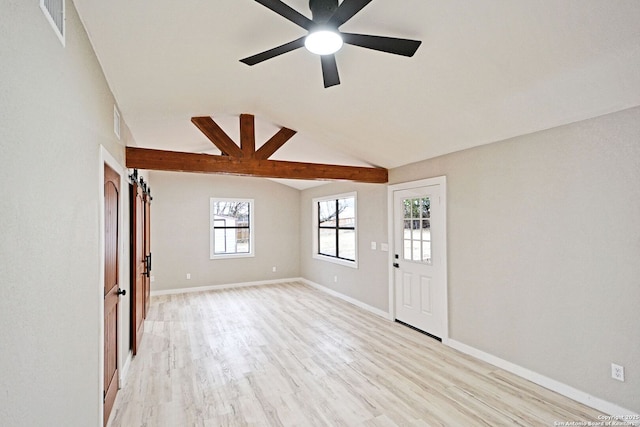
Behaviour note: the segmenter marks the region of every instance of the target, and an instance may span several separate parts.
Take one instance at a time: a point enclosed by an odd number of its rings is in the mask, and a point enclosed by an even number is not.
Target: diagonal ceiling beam
[[[255,154],[255,158],[258,159],[266,160],[295,135],[297,131],[286,128],[281,128],[278,132],[259,148]]]
[[[202,117],[192,117],[191,120],[194,125],[199,128],[208,139],[225,155],[233,157],[242,157],[243,153],[239,146],[214,122],[212,118],[208,116]]]
[[[343,180],[370,183],[388,183],[388,170],[383,168],[349,166],[266,160],[228,156],[221,156],[147,149],[134,147],[126,147],[126,167],[131,168],[152,170],[211,173],[274,178],[314,180]]]

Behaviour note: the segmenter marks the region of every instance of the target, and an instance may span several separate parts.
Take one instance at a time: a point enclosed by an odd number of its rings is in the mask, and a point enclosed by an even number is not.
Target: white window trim
[[[244,258],[255,257],[255,226],[254,203],[254,199],[237,198],[233,198],[211,197],[210,200],[209,228],[210,242],[210,260],[219,259]],[[250,225],[249,229],[250,241],[250,253],[219,254],[214,254],[214,226],[213,221],[214,207],[214,203],[219,201],[226,202],[236,201],[234,202],[248,202],[250,207]]]
[[[335,195],[325,196],[312,199],[312,243],[312,258],[352,268],[358,268],[358,261],[359,257],[358,252],[359,243],[358,236],[359,223],[358,214],[358,207],[357,192],[352,192]],[[334,200],[344,198],[354,198],[354,214],[356,218],[355,237],[355,261],[350,261],[338,258],[320,254],[318,252],[319,248],[318,235],[318,203],[322,201]]]

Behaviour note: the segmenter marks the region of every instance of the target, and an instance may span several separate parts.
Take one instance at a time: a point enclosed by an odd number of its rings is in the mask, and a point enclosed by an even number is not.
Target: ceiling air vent
[[[40,7],[63,45],[65,45],[65,0],[40,0]]]

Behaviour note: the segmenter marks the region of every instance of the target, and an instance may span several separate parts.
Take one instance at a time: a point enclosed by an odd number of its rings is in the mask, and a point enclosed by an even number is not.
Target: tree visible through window
[[[403,259],[410,261],[417,261],[429,264],[432,262],[431,245],[431,212],[430,208],[431,201],[429,197],[421,198],[408,198],[403,200],[404,209],[403,244]]]
[[[249,256],[253,255],[253,236],[252,232],[253,212],[253,200],[245,199],[225,199],[211,198],[211,258],[222,256]]]
[[[332,199],[317,200],[317,239],[318,243],[317,254],[332,257],[348,261],[356,261],[356,201],[355,196]]]

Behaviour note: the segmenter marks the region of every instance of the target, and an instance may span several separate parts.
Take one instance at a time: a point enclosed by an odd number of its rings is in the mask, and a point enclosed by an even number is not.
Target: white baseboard
[[[286,282],[300,281],[303,279],[297,278],[281,278],[283,279],[278,279],[263,281],[248,282],[240,283],[216,285],[212,285],[195,287],[164,290],[151,291],[151,296],[166,295],[172,295],[177,294],[199,292],[235,288],[275,284]]]
[[[614,416],[630,415],[635,417],[639,414],[589,394],[520,366],[452,339],[447,339],[446,344],[450,347],[512,373],[548,389],[607,414]],[[640,425],[640,420],[626,420],[622,419],[618,421],[626,421],[630,425]]]
[[[123,386],[126,380],[127,376],[133,356],[132,351],[129,351],[125,360],[120,370],[119,371],[119,384],[120,388]]]
[[[307,285],[341,299],[352,304],[356,306],[386,319],[389,319],[389,313],[369,305],[358,300],[340,293],[336,291],[326,287],[304,278],[299,278],[298,280]]]
[[[638,414],[620,406],[599,398],[560,382],[475,348],[450,338],[442,341],[443,343],[457,350],[512,373],[548,389],[607,414],[614,416],[626,415],[636,417]],[[264,285],[276,284],[286,282],[300,282],[314,288],[343,300],[387,320],[391,318],[390,313],[384,311],[314,282],[304,278],[287,278],[263,281],[183,288],[150,292],[152,296],[177,294]],[[123,368],[121,378],[125,378],[131,359],[130,354]],[[629,425],[640,426],[640,420],[624,420]]]
[[[309,286],[327,293],[343,300],[379,316],[389,319],[389,313],[328,288],[311,281],[304,278],[299,277],[297,278],[287,278],[271,280],[229,284],[204,286],[185,288],[180,288],[164,290],[151,291],[151,296],[168,295],[226,289],[275,284],[287,282],[301,282]]]

